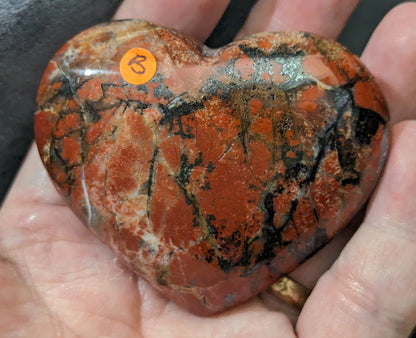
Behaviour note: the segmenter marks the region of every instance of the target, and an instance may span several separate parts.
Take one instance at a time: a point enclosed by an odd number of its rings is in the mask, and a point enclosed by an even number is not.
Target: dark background
[[[88,27],[111,18],[121,1],[117,0],[0,0],[0,192],[0,205],[33,138],[32,124],[37,88],[43,72],[49,60],[65,41]],[[380,20],[394,6],[403,1],[395,0],[362,0],[350,19],[339,40],[357,54],[361,53],[372,32]],[[230,41],[239,30],[255,0],[232,0],[224,16],[207,42],[212,47],[223,45]],[[415,331],[411,337],[416,337]]]
[[[73,36],[90,26],[110,19],[121,1],[117,0],[94,0],[90,1],[74,0],[0,0],[0,205],[20,164],[33,138],[32,124],[37,88],[46,65],[57,49]],[[360,54],[374,28],[386,12],[401,1],[395,0],[362,0],[341,36],[340,41],[356,53]],[[207,42],[211,46],[223,45],[232,39],[244,21],[255,0],[232,0],[223,18]]]

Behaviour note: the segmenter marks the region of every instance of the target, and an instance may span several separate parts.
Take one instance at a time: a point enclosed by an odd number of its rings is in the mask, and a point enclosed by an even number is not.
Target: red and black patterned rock
[[[106,243],[137,273],[172,300],[198,314],[216,313],[250,298],[290,271],[335,235],[351,218],[368,198],[382,169],[388,148],[387,110],[382,96],[372,77],[356,57],[337,44],[307,33],[262,33],[214,51],[173,31],[142,21],[122,21],[100,25],[81,33],[64,46],[49,64],[40,86],[35,124],[36,138],[41,157],[56,186],[88,228]]]

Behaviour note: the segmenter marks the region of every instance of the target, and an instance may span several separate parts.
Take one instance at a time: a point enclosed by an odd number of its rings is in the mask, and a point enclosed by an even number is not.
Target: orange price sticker
[[[129,83],[135,85],[140,85],[146,83],[152,79],[156,72],[157,68],[157,63],[155,58],[148,50],[141,48],[133,48],[126,52],[122,58],[120,62],[120,73],[124,80]]]

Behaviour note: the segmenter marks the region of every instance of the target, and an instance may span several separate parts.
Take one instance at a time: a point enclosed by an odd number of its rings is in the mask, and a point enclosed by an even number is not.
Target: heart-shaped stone
[[[307,33],[262,33],[214,51],[175,32],[143,21],[121,21],[99,25],[80,34],[66,44],[49,64],[40,86],[35,124],[36,139],[42,160],[59,190],[82,221],[136,272],[172,300],[198,314],[215,313],[242,302],[263,290],[325,244],[341,228],[347,223],[367,199],[379,176],[388,150],[387,110],[382,96],[372,77],[358,59],[338,44]]]

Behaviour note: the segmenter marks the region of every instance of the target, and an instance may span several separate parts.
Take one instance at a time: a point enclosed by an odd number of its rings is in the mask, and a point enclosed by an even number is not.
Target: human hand
[[[388,101],[392,123],[392,148],[384,174],[368,206],[365,220],[330,269],[319,278],[348,239],[352,229],[346,229],[326,248],[293,272],[295,279],[310,287],[317,283],[301,314],[289,312],[266,292],[244,304],[216,316],[201,318],[191,314],[162,297],[145,282],[120,266],[111,251],[88,232],[54,189],[34,147],[30,151],[0,213],[0,335],[34,337],[110,337],[251,337],[257,335],[264,337],[295,337],[291,321],[297,319],[296,332],[301,337],[389,337],[406,336],[416,321],[416,246],[412,243],[416,238],[416,177],[415,173],[416,160],[411,149],[416,140],[416,100],[416,65],[414,61],[416,53],[416,4],[408,3],[393,10],[382,22],[370,41],[362,57],[363,61],[376,77]],[[292,1],[260,0],[248,19],[240,35],[248,35],[262,31],[291,30],[306,30],[331,38],[337,37],[357,1],[326,0]],[[175,28],[204,42],[228,5],[226,0],[213,0],[175,1],[126,0],[115,18],[141,18]]]

